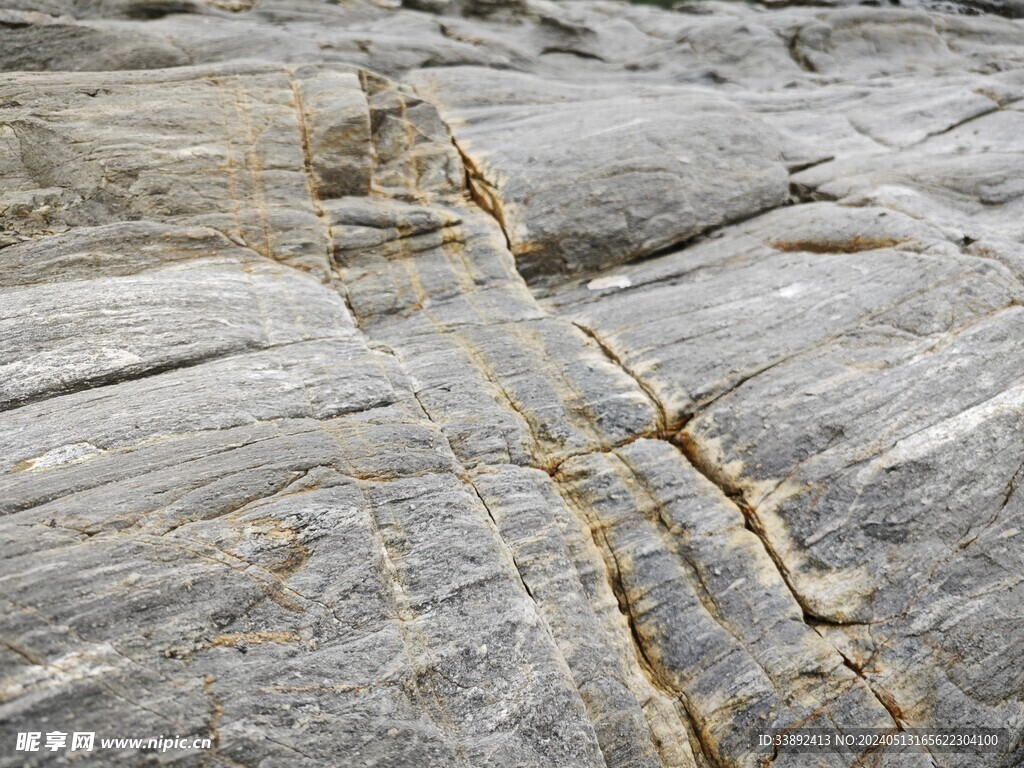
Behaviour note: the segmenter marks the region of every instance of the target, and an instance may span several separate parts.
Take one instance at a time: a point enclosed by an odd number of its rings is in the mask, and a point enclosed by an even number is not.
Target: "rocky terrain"
[[[1019,767],[1024,760],[1024,27],[1015,1],[914,7],[686,2],[673,9],[586,0],[0,0],[0,765],[148,765],[522,768]],[[1000,752],[889,749],[811,754],[760,747],[756,735],[799,726],[838,729],[1007,728]],[[209,750],[14,751],[16,732],[210,737]]]

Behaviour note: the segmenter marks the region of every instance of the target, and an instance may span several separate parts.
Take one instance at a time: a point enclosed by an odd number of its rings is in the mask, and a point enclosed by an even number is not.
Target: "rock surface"
[[[101,765],[585,767],[909,766],[1011,768],[1024,764],[1024,443],[1024,25],[1013,2],[896,7],[688,2],[673,10],[601,0],[345,0],[0,0],[0,399],[0,766],[78,764],[75,752],[15,752],[18,731],[95,731],[98,737],[206,736],[210,750],[106,749],[91,756]],[[758,746],[758,734],[789,728],[1006,728],[1001,751],[880,750],[812,755]]]

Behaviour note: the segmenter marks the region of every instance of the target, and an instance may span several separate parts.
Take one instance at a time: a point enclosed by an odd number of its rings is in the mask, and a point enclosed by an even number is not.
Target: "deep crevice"
[[[490,183],[459,144],[454,134],[449,130],[451,140],[463,163],[465,174],[465,183],[467,191],[475,205],[493,218],[502,232],[507,248],[514,258],[514,252],[512,242],[504,216],[496,193]]]
[[[566,47],[554,46],[549,46],[544,48],[540,52],[541,56],[548,54],[561,54],[574,56],[582,59],[593,60],[605,63],[605,59],[599,55]]]
[[[793,62],[805,72],[812,73],[819,72],[812,62],[799,50],[800,34],[801,29],[796,31],[786,42],[787,50]]]

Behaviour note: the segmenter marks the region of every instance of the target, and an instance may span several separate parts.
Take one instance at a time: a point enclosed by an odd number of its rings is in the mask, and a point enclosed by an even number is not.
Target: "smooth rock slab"
[[[773,207],[786,200],[787,184],[781,142],[768,127],[741,113],[710,91],[694,89],[639,93],[470,68],[418,72],[411,78],[418,92],[438,105],[468,163],[474,193],[501,221],[522,274],[529,281],[592,270],[638,257],[687,239],[711,227]]]

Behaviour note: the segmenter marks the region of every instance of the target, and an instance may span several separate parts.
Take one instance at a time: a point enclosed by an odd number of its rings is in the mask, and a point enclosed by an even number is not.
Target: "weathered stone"
[[[1024,31],[1012,3],[917,4],[913,7],[685,2],[676,10],[614,2],[522,0],[262,0],[7,0],[0,17],[0,371],[0,766],[70,764],[79,754],[14,751],[18,731],[95,731],[98,737],[209,737],[209,750],[102,749],[96,764],[685,768],[852,766],[1015,768],[1023,762],[1022,435]],[[1006,728],[1001,751],[898,749],[812,754],[760,747],[759,734],[793,728]]]
[[[624,89],[562,83],[491,71],[462,68],[450,71],[432,70],[414,76],[417,92],[440,106],[442,116],[455,127],[455,136],[468,165],[473,193],[502,223],[522,273],[527,280],[591,270],[647,254],[690,238],[708,228],[779,205],[788,194],[781,149],[766,126],[736,111],[730,103],[707,91],[677,89],[637,94]]]

